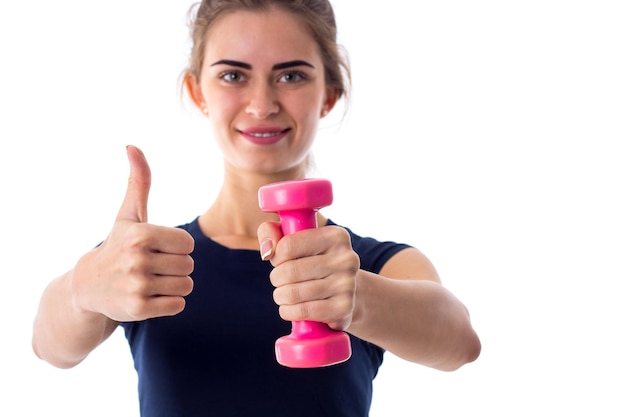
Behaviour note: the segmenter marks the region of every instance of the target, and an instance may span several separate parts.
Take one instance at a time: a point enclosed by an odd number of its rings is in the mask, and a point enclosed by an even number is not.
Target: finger
[[[132,317],[132,321],[139,320],[143,320],[156,317],[172,316],[178,314],[184,310],[186,302],[183,296],[153,296],[136,305],[131,305],[128,311],[128,315]]]
[[[187,231],[180,228],[174,228],[162,226],[154,226],[155,233],[153,235],[155,241],[148,243],[152,250],[163,253],[178,255],[185,255],[189,254],[193,251],[195,243],[194,239]]]
[[[153,317],[173,316],[178,314],[184,310],[186,303],[185,299],[183,297],[173,296],[175,297],[167,296],[156,297],[156,308],[157,310]]]
[[[194,285],[193,280],[188,276],[155,276],[153,279],[153,284],[150,288],[151,292],[145,295],[152,296],[176,296],[183,297],[188,295],[192,292]]]
[[[308,229],[289,235],[285,236],[276,244],[274,249],[275,255],[272,259],[272,263],[275,267],[286,261],[326,253],[333,247],[338,248],[351,249],[351,244],[349,235],[345,229],[333,226],[327,226],[325,227]]]
[[[306,302],[325,299],[329,298],[333,295],[331,289],[320,280],[316,280],[293,284],[289,284],[278,287],[274,290],[273,295],[274,302],[278,305],[294,305]]]
[[[143,223],[147,222],[147,205],[149,192],[151,184],[151,174],[149,166],[143,152],[138,148],[130,145],[126,148],[130,166],[130,172],[127,189],[123,203],[118,213],[117,220],[129,220]]]
[[[288,260],[277,265],[270,273],[270,282],[275,287],[280,287],[285,285],[321,279],[325,278],[333,272],[333,259],[323,255],[317,255],[293,260]]]
[[[293,305],[281,305],[279,308],[279,314],[281,318],[287,321],[313,321],[326,323],[336,330],[343,329],[347,327],[351,320],[351,310],[347,299],[332,299],[312,301]]]
[[[193,271],[194,266],[194,262],[192,257],[188,255],[179,255],[159,253],[151,253],[146,260],[146,264],[149,265],[148,272],[154,275],[169,276],[177,276],[181,277],[190,275]]]
[[[345,297],[350,300],[354,298],[356,288],[354,278],[349,274],[334,274],[336,275],[301,282],[285,284],[276,288],[273,293],[274,302],[279,305],[292,305],[311,301]]]
[[[260,252],[262,260],[267,260],[271,259],[274,253],[275,244],[284,236],[281,229],[280,223],[276,222],[264,222],[257,228],[257,235],[260,247]]]

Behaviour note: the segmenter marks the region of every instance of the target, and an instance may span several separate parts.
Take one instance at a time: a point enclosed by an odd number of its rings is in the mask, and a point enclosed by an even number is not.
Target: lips
[[[270,145],[278,142],[286,136],[290,130],[290,128],[268,127],[254,127],[239,131],[244,138],[249,141],[255,144],[260,145]]]

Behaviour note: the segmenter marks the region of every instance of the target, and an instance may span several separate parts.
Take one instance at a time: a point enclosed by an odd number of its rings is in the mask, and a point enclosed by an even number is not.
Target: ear
[[[321,111],[321,117],[325,117],[334,107],[337,102],[339,97],[339,91],[335,88],[327,88],[326,97],[324,101],[324,104]]]
[[[194,104],[203,114],[207,115],[207,110],[205,101],[200,87],[196,76],[191,73],[187,73],[184,80],[184,84],[188,94]]]

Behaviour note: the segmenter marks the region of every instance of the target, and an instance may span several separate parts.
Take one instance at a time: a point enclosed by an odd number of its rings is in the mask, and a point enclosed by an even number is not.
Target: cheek
[[[304,118],[301,122],[300,137],[298,141],[300,142],[300,146],[304,149],[309,149],[312,145],[315,140],[318,131],[319,119],[316,112],[309,108],[309,112],[305,114]]]
[[[222,121],[227,118],[235,112],[236,106],[236,101],[230,96],[226,94],[212,94],[207,100],[207,106],[209,114],[209,118],[215,121]]]
[[[323,102],[323,97],[316,94],[310,94],[293,101],[289,107],[290,107],[292,115],[294,116],[303,123],[305,123],[309,126],[316,127],[319,121]]]
[[[217,86],[212,86],[208,85],[203,90],[203,95],[205,99],[210,118],[221,119],[230,114],[232,114],[235,109],[239,104],[241,100],[238,94],[231,89],[224,89]]]

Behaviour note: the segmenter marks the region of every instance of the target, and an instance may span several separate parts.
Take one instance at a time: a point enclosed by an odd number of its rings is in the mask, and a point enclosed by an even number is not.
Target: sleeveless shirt
[[[193,417],[198,416],[241,417],[262,416],[285,417],[368,417],[372,394],[372,383],[383,360],[383,349],[351,335],[352,357],[344,363],[316,369],[293,369],[282,366],[275,360],[274,347],[276,339],[290,333],[292,324],[281,319],[272,297],[273,287],[268,279],[272,264],[261,259],[258,251],[224,247],[203,234],[196,219],[180,227],[191,234],[195,241],[194,252],[193,291],[186,299],[186,308],[178,315],[122,324],[130,347],[138,377],[139,404],[142,417]],[[350,234],[353,248],[360,258],[362,269],[378,273],[387,260],[408,245],[361,237],[346,228]]]

